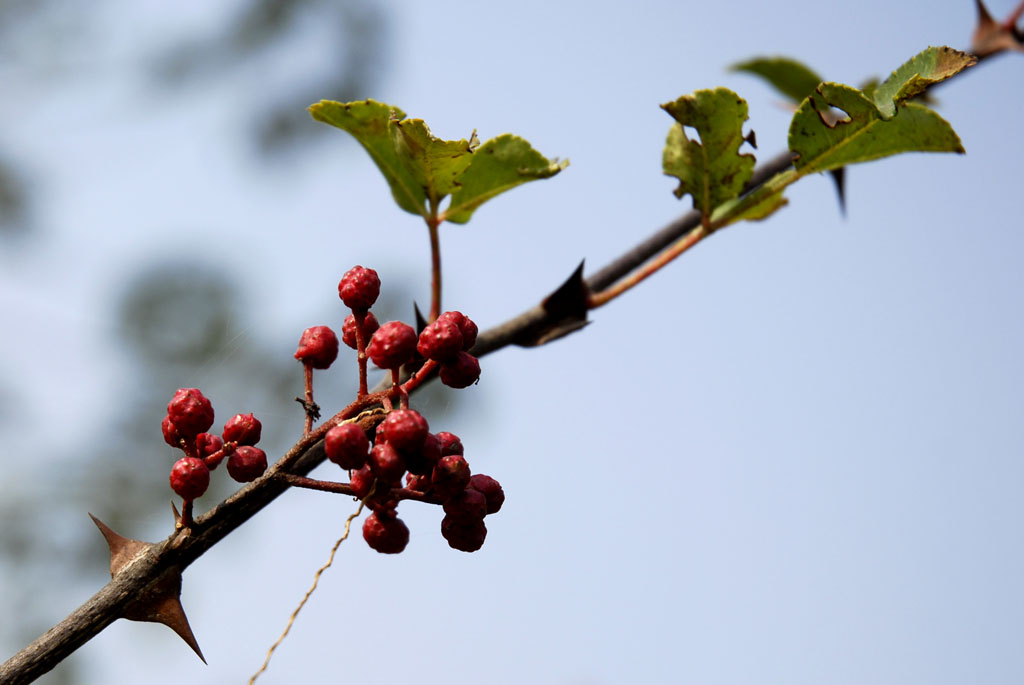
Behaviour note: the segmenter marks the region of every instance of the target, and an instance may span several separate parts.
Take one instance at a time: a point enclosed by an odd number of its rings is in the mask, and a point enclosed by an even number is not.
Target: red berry
[[[376,366],[385,369],[395,369],[412,360],[416,349],[417,337],[413,328],[404,323],[397,321],[393,321],[384,324],[373,334],[367,347],[367,353]]]
[[[441,362],[447,361],[453,358],[457,353],[463,349],[463,337],[457,324],[448,319],[439,319],[428,325],[421,331],[418,339],[417,350],[422,357]]]
[[[407,469],[414,474],[430,476],[433,467],[441,457],[441,449],[440,442],[435,435],[428,433],[421,448],[418,452],[405,455]]]
[[[391,554],[399,553],[404,550],[409,540],[409,531],[406,525],[399,518],[379,518],[375,511],[363,523],[363,536],[369,546],[380,553]]]
[[[467,488],[461,492],[447,499],[443,505],[445,513],[455,518],[472,519],[483,519],[487,513],[487,500],[484,494],[472,488]]]
[[[368,465],[375,476],[386,483],[390,484],[400,481],[406,470],[406,465],[400,454],[389,443],[378,443],[371,449]]]
[[[443,431],[435,434],[440,443],[441,449],[441,456],[445,456],[455,454],[460,455],[464,454],[464,448],[459,437],[449,432]]]
[[[196,444],[199,457],[204,458],[222,449],[223,445],[223,441],[221,437],[214,434],[206,433],[200,433],[196,438]]]
[[[481,493],[485,496],[487,503],[487,514],[493,514],[500,510],[505,500],[505,495],[499,482],[489,476],[482,474],[476,474],[471,477],[468,487]]]
[[[164,417],[161,427],[164,439],[167,444],[176,448],[182,448],[182,437],[168,415]]]
[[[443,384],[453,388],[459,389],[467,387],[478,381],[480,374],[480,366],[478,360],[467,352],[462,351],[458,353],[453,360],[441,365],[440,372],[440,378]]]
[[[375,477],[371,471],[369,465],[366,465],[361,468],[353,472],[350,478],[350,485],[353,491],[353,495],[359,499],[365,498],[370,492],[375,481]]]
[[[329,326],[315,326],[305,330],[301,336],[298,348],[294,356],[296,359],[317,369],[328,369],[337,357],[339,348],[337,336]]]
[[[429,432],[429,428],[426,420],[418,411],[409,409],[397,409],[390,412],[379,426],[377,432],[378,438],[383,440],[403,454],[412,454],[420,451]]]
[[[338,286],[339,295],[345,305],[354,311],[365,312],[374,304],[379,295],[381,282],[377,274],[374,270],[357,265],[344,274]]]
[[[228,459],[227,468],[229,475],[238,482],[250,482],[262,475],[267,470],[267,458],[265,452],[258,448],[250,446],[239,446]]]
[[[251,414],[246,415],[240,414],[233,416],[225,425],[222,435],[224,442],[233,442],[239,445],[243,445],[252,446],[259,442],[261,435],[261,422]]]
[[[349,314],[344,321],[342,331],[342,342],[346,345],[353,349],[357,349],[356,327],[354,315]],[[380,325],[376,317],[369,311],[363,319],[364,339],[367,342]]]
[[[433,469],[431,478],[434,493],[445,499],[454,495],[465,489],[470,481],[471,473],[468,463],[462,455],[449,455],[441,458]]]
[[[442,535],[447,541],[450,547],[461,551],[472,552],[479,550],[482,546],[488,533],[483,519],[468,519],[446,515],[442,520],[441,527]]]
[[[478,327],[473,321],[460,312],[456,311],[450,311],[442,314],[438,317],[438,321],[443,319],[453,323],[459,327],[463,342],[463,350],[470,350],[475,344],[478,333]]]
[[[192,457],[183,457],[174,464],[170,473],[170,485],[173,491],[186,500],[193,500],[199,497],[207,490],[210,480],[210,471],[204,462],[200,459]]]
[[[335,426],[328,431],[324,439],[325,451],[329,459],[344,469],[361,469],[365,463],[370,447],[370,443],[363,429],[354,423],[348,423]]]
[[[177,391],[168,405],[168,418],[182,437],[192,439],[200,433],[205,432],[212,426],[214,419],[214,411],[209,400],[196,388],[184,388]]]

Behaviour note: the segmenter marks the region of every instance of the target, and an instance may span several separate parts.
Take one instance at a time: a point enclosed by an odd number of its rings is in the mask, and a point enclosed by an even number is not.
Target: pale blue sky
[[[811,177],[791,189],[791,205],[766,222],[730,227],[622,299],[594,313],[586,331],[538,350],[509,349],[486,359],[470,404],[442,428],[462,435],[472,467],[500,479],[508,498],[479,554],[450,551],[439,533],[440,510],[408,502],[400,509],[413,538],[400,557],[377,556],[358,539],[349,541],[260,683],[743,683],[1018,683],[1024,680],[1022,519],[1024,382],[1020,210],[1024,58],[1010,55],[984,64],[939,91],[941,113],[959,131],[968,155],[910,155],[849,170],[847,218],[840,217],[829,180]],[[257,167],[236,128],[236,110],[261,94],[263,72],[142,98],[125,62],[146,42],[169,41],[210,21],[207,9],[106,3],[120,10],[97,76],[61,86],[15,78],[0,104],[7,144],[47,182],[34,248],[0,252],[1,375],[24,401],[19,434],[2,436],[8,469],[37,477],[88,428],[92,410],[132,385],[128,366],[105,350],[112,299],[130,266],[157,254],[202,253],[243,275],[249,306],[284,356],[332,300],[339,275],[356,262],[420,282],[425,302],[429,276],[426,230],[396,207],[368,157],[339,132],[316,152]],[[831,79],[853,83],[887,72],[928,45],[966,47],[973,20],[973,2],[893,3],[870,0],[844,9],[813,0],[778,3],[391,2],[390,65],[371,97],[399,106],[446,138],[514,132],[572,165],[558,177],[513,191],[482,208],[468,225],[444,227],[446,301],[487,327],[530,306],[560,283],[583,257],[593,269],[686,210],[659,166],[670,119],[657,105],[699,88],[727,85],[747,99],[762,158],[783,149],[788,116],[765,85],[726,68],[753,55],[794,55]],[[210,665],[205,667],[164,628],[118,622],[81,651],[91,682],[241,683],[257,668],[354,507],[346,498],[291,492],[186,571],[183,601]],[[317,64],[322,48],[311,25],[310,41],[286,49],[281,69]],[[166,479],[165,449],[155,434],[153,479]],[[1012,2],[991,0],[993,14],[1007,14]],[[60,435],[45,431],[60,416]]]

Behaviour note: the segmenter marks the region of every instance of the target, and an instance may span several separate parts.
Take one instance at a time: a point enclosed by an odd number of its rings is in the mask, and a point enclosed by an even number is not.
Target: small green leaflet
[[[410,119],[398,108],[371,100],[346,103],[323,101],[310,107],[311,114],[316,119],[347,131],[365,148],[387,181],[396,202],[402,209],[429,219],[432,207],[437,209],[445,197],[452,196],[449,208],[439,214],[439,219],[465,224],[480,205],[508,189],[529,181],[553,176],[569,165],[567,161],[548,160],[521,138],[506,134],[480,144],[474,133],[469,140],[448,141],[435,137],[422,120]]]
[[[661,105],[677,122],[670,129],[663,153],[663,169],[665,174],[676,177],[680,181],[675,193],[680,199],[687,193],[692,194],[694,207],[708,220],[717,206],[738,196],[745,183],[752,174],[755,162],[753,155],[738,153],[739,147],[744,141],[742,126],[747,117],[747,103],[729,89],[717,88],[713,90],[702,90],[683,96],[672,102]],[[701,142],[687,138],[684,125],[696,129]]]
[[[815,72],[803,64],[793,59],[782,57],[756,58],[731,66],[731,70],[750,73],[762,77],[779,92],[794,103],[798,103],[814,91],[815,87],[824,80]]]
[[[977,59],[973,56],[948,47],[929,47],[902,65],[874,90],[873,98],[883,119],[891,119],[895,114],[898,105],[924,92],[927,87],[944,80],[975,64]]]

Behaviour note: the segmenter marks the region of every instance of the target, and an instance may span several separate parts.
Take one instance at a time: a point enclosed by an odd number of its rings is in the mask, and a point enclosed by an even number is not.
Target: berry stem
[[[392,389],[391,387],[392,400],[397,399],[400,409],[408,409],[408,396],[401,384],[401,375],[400,368],[393,368],[391,371],[391,377]]]
[[[429,216],[426,221],[430,238],[432,275],[431,282],[431,309],[426,323],[431,323],[437,319],[441,311],[442,274],[441,269],[441,260],[439,240],[439,227],[442,220],[438,218],[438,202],[432,197],[429,202]]]
[[[278,473],[275,477],[291,486],[335,494],[354,495],[353,489],[349,483],[322,480],[285,473]],[[386,496],[391,499],[402,500],[412,500],[434,504],[442,504],[444,500],[438,496],[406,488],[391,488]],[[377,486],[381,484],[378,479]]]
[[[359,388],[357,394],[357,398],[365,397],[368,393],[367,378],[367,361],[366,346],[367,342],[364,323],[365,321],[366,312],[357,312],[353,309],[352,313],[355,325],[357,349],[357,355],[359,374]]]
[[[401,385],[401,389],[405,396],[406,396],[418,387],[432,375],[439,365],[438,361],[432,360],[427,360],[405,383]]]
[[[193,500],[183,500],[182,512],[180,518],[177,522],[175,528],[180,529],[192,528],[194,526],[193,509]]]
[[[595,309],[607,303],[637,285],[708,236],[710,232],[704,225],[695,228],[660,253],[654,258],[611,286],[597,293],[589,294],[587,305],[589,309]]]
[[[304,428],[303,435],[307,435],[312,431],[313,417],[313,413],[310,408],[314,406],[313,401],[313,368],[311,363],[303,363],[304,375],[304,395],[305,401],[304,406],[305,410]]]

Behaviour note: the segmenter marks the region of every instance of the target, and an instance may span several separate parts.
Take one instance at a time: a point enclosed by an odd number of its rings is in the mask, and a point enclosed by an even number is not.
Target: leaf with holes
[[[904,103],[891,119],[886,120],[875,104],[856,89],[845,85],[827,82],[819,85],[814,94],[803,101],[793,117],[789,132],[789,147],[797,155],[793,164],[801,175],[834,169],[845,165],[868,161],[904,152],[964,152],[959,138],[950,125],[934,111],[914,103]],[[838,118],[831,108],[838,108],[847,114],[846,118]]]
[[[738,153],[739,147],[744,141],[742,126],[747,117],[747,103],[732,91],[724,88],[701,90],[660,106],[676,120],[669,132],[663,154],[663,169],[665,174],[678,178],[680,182],[674,193],[681,199],[687,193],[692,194],[694,207],[706,217],[720,204],[737,196],[753,171],[755,160],[753,155]],[[695,128],[701,141],[688,139],[684,126]]]

